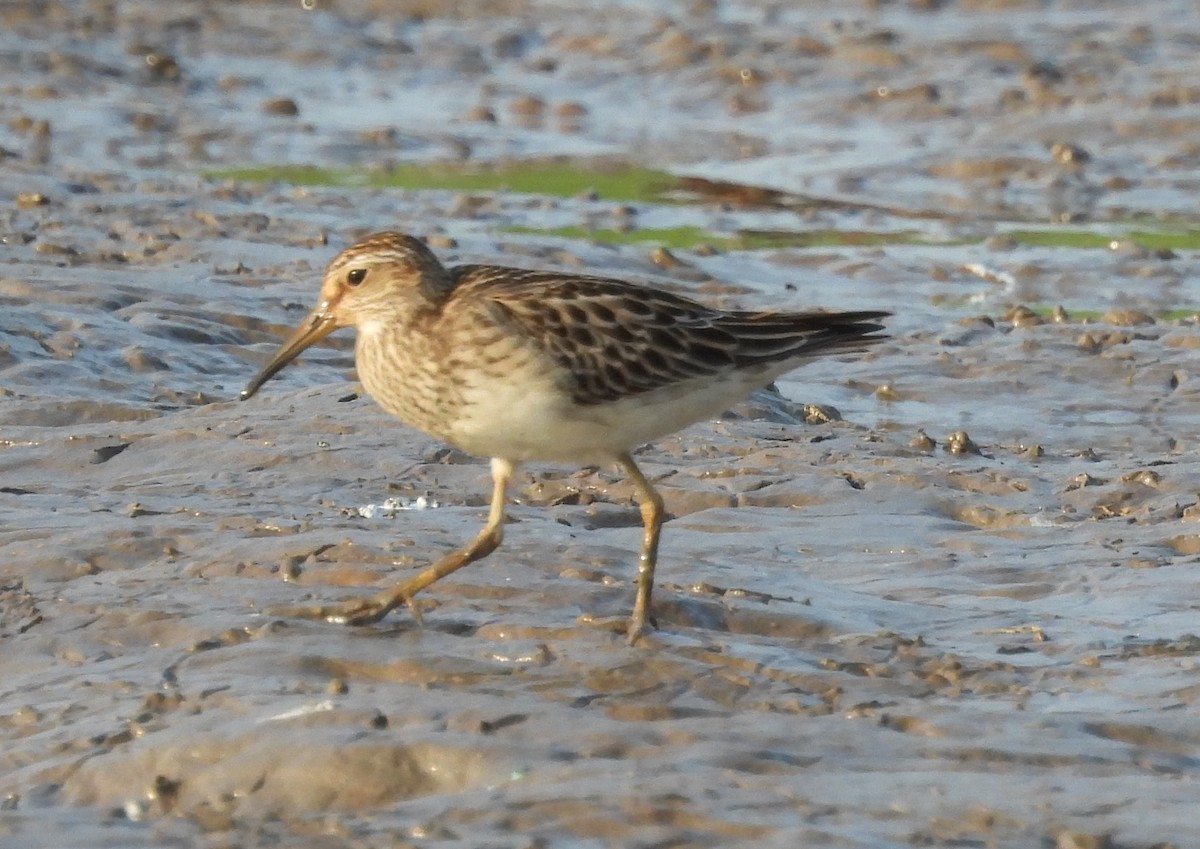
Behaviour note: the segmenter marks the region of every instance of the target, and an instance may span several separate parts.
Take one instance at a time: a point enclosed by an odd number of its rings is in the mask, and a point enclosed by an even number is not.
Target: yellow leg
[[[516,464],[500,458],[493,458],[491,462],[494,486],[489,516],[485,527],[468,546],[442,558],[412,578],[373,597],[352,601],[337,607],[319,609],[318,617],[340,624],[360,625],[377,622],[398,606],[409,603],[415,594],[444,577],[492,553],[501,543],[503,536],[504,513],[507,486],[516,469]]]
[[[627,639],[632,646],[644,632],[648,623],[652,622],[651,597],[661,528],[665,515],[663,499],[642,473],[630,455],[624,454],[617,458],[637,488],[644,529],[643,541],[638,569],[635,605],[628,627]]]

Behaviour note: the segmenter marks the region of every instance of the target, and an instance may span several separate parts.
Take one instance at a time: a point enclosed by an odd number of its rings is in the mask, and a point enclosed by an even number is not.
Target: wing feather
[[[882,338],[870,335],[882,329],[875,321],[887,312],[805,313],[721,311],[672,293],[609,278],[560,274],[492,266],[462,266],[449,270],[456,282],[451,298],[470,298],[487,303],[493,318],[517,331],[558,365],[566,388],[578,404],[595,405],[654,390],[694,378],[718,375],[744,367],[794,360],[839,349],[858,350]]]

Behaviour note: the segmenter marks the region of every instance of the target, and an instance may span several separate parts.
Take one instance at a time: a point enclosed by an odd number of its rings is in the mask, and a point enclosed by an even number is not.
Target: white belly
[[[463,450],[481,456],[497,456],[516,461],[568,461],[576,463],[603,462],[701,420],[715,417],[768,380],[733,374],[716,384],[709,380],[693,381],[599,405],[578,406],[550,386],[512,386],[496,384],[476,390],[466,397],[461,416],[445,437]]]

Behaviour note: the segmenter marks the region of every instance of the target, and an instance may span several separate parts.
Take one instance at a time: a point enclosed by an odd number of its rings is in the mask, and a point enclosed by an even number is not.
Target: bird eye
[[[363,268],[354,268],[347,273],[346,280],[347,284],[352,287],[355,287],[361,284],[365,279],[367,275],[367,269]]]

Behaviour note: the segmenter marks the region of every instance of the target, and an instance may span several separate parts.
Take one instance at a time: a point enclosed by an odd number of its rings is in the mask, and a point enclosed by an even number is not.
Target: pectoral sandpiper
[[[490,457],[494,486],[487,524],[472,542],[395,587],[373,596],[311,611],[312,615],[347,624],[373,623],[435,581],[493,552],[502,540],[507,485],[521,462],[616,463],[627,472],[639,494],[644,529],[634,608],[626,633],[632,644],[647,628],[664,502],[630,456],[634,448],[722,412],[749,393],[808,360],[830,353],[860,351],[881,339],[883,312],[756,312],[719,310],[674,294],[615,279],[487,265],[443,266],[425,244],[411,236],[387,231],[366,237],[338,254],[325,273],[318,304],[241,394],[245,400],[307,347],[341,327],[356,327],[356,368],[366,390],[388,413],[471,454]]]

